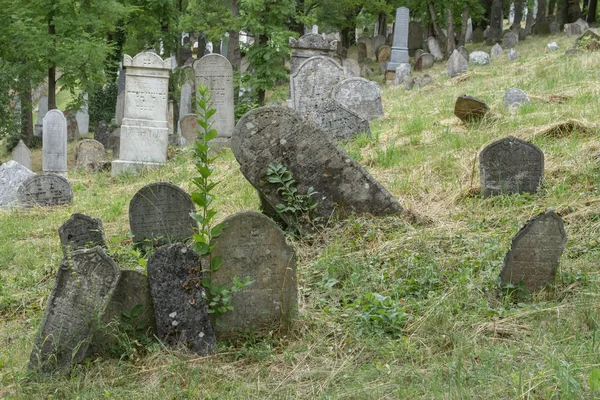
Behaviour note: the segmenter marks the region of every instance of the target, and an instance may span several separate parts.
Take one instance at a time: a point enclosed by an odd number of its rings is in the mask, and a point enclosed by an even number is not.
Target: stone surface
[[[31,151],[29,149],[22,140],[19,140],[17,146],[12,150],[11,155],[11,159],[17,162],[26,168],[30,170],[32,169],[31,155]]]
[[[255,211],[245,211],[233,215],[224,220],[226,227],[215,242],[213,257],[221,257],[223,261],[221,268],[212,274],[212,282],[221,285],[230,285],[234,277],[241,279],[249,277],[252,283],[232,296],[233,311],[223,314],[215,330],[218,336],[228,336],[247,331],[266,333],[277,328],[283,323],[293,317],[298,307],[296,261],[293,247],[286,243],[285,235],[271,219]]]
[[[192,99],[193,89],[192,84],[186,82],[182,86],[180,95],[179,112],[178,135],[182,136],[181,125],[181,121],[183,118],[185,116],[193,113],[192,103]]]
[[[105,148],[101,142],[91,139],[85,139],[78,143],[75,149],[75,166],[79,168],[85,168],[94,169],[98,168],[105,158]]]
[[[426,53],[423,49],[418,49],[415,51],[414,58],[416,60],[418,60],[421,56],[422,55]]]
[[[428,50],[429,48],[429,53],[433,55],[437,61],[443,60],[444,56],[441,50],[439,43],[437,39],[433,37],[429,37],[427,40]]]
[[[43,120],[43,143],[42,168],[43,172],[57,172],[61,173],[67,171],[67,121],[62,112],[55,109],[47,112]]]
[[[424,70],[432,68],[434,64],[435,60],[434,56],[428,53],[424,53],[417,59],[416,66],[417,70],[421,71]]]
[[[384,115],[380,87],[375,82],[362,78],[355,77],[346,79],[335,86],[332,90],[331,95],[336,101],[357,114],[363,119],[370,120],[380,117]]]
[[[168,182],[155,182],[147,185],[140,189],[132,198],[129,205],[129,218],[131,231],[135,243],[157,240],[159,244],[173,243],[186,240],[192,237],[197,227],[197,223],[189,214],[195,212],[195,207],[189,195],[179,187]]]
[[[105,148],[109,148],[110,129],[108,125],[105,121],[99,121],[96,125],[94,131],[94,140],[95,140],[101,143]]]
[[[560,30],[560,26],[559,22],[555,21],[553,21],[549,26],[551,34],[555,34],[559,32]]]
[[[519,108],[521,105],[529,103],[530,101],[527,95],[523,90],[516,88],[510,88],[505,92],[504,99],[505,105],[508,107],[514,107]]]
[[[485,38],[484,37],[484,30],[479,27],[478,27],[473,30],[473,40],[472,38],[473,43],[480,43],[484,42]]]
[[[513,61],[517,59],[518,58],[518,54],[517,50],[513,48],[514,49],[509,49],[508,53],[507,51],[507,56],[510,61]]]
[[[115,289],[121,273],[116,264],[104,251],[101,247],[73,251],[71,257],[72,267],[67,259],[63,260],[59,269],[54,287],[49,297],[40,329],[36,336],[29,364],[29,368],[46,372],[58,371],[68,373],[73,365],[83,361],[93,335],[96,322],[101,319],[107,304]]]
[[[581,33],[585,33],[589,28],[589,26],[588,22],[587,22],[581,18],[580,18],[575,21],[575,24],[579,25],[581,32]]]
[[[381,47],[380,47],[377,53],[377,61],[380,63],[384,63],[390,61],[391,55],[391,51],[392,51],[390,46],[383,46]]]
[[[396,70],[399,64],[405,63],[409,63],[409,45],[408,41],[409,31],[409,9],[405,7],[396,8],[395,25],[393,36],[393,42],[390,60],[387,67],[387,70],[392,71]]]
[[[468,69],[468,61],[457,51],[459,50],[455,50],[450,57],[447,62],[446,68],[448,77],[453,78],[459,75],[466,73]]]
[[[38,137],[42,137],[43,131],[43,120],[45,116],[48,111],[48,95],[42,95],[39,100],[38,106],[38,110],[37,121],[35,125],[34,132],[34,136]]]
[[[372,38],[367,36],[363,36],[358,38],[357,42],[360,43],[364,43],[366,48],[366,57],[372,57],[375,55],[375,51],[373,48]]]
[[[405,79],[404,83],[405,87],[407,90],[411,90],[415,87],[419,88],[422,87],[434,84],[434,80],[431,76],[427,74],[423,74],[422,76],[413,78],[412,77]]]
[[[354,60],[358,63],[362,62],[361,61],[359,57],[359,50],[357,45],[355,44],[353,45],[352,45],[347,49],[347,53],[346,57],[349,59],[353,59]]]
[[[586,49],[592,51],[600,49],[600,37],[597,33],[593,31],[594,27],[580,36],[574,41],[573,49]]]
[[[266,170],[271,163],[284,165],[292,174],[296,182],[298,192],[304,194],[312,186],[318,194],[315,199],[317,203],[314,214],[328,219],[335,212],[342,214],[355,213],[370,213],[374,215],[394,214],[403,211],[400,203],[343,150],[333,142],[324,137],[323,133],[313,125],[302,122],[294,111],[284,107],[272,106],[257,108],[248,113],[238,122],[232,141],[232,149],[242,172],[248,181],[261,193],[272,207],[284,202],[277,190],[277,185],[266,182]],[[284,215],[288,225],[294,221]]]
[[[583,33],[581,29],[581,26],[575,23],[570,23],[572,24],[565,24],[564,27],[564,32],[565,32],[567,36],[579,35]]]
[[[117,126],[121,127],[123,118],[124,118],[125,104],[126,77],[125,71],[121,68],[118,72],[117,82],[118,88],[117,98],[115,112],[115,119]]]
[[[423,31],[420,23],[416,21],[410,21],[408,28],[408,46],[409,56],[414,56],[417,49],[421,49],[423,46]]]
[[[560,259],[566,243],[566,235],[562,218],[551,210],[547,211],[536,216],[526,223],[512,240],[511,249],[506,255],[500,277],[502,285],[512,284],[516,286],[523,282],[525,291],[532,292],[554,282]]]
[[[489,65],[491,62],[489,54],[485,52],[481,51],[475,51],[469,54],[469,61],[471,64],[478,65]]]
[[[490,54],[492,57],[496,57],[501,56],[504,52],[500,44],[496,43],[491,49]]]
[[[510,49],[516,47],[519,41],[518,33],[514,32],[509,32],[504,35],[503,40],[503,44],[504,48]]]
[[[198,138],[198,134],[197,129],[198,131],[197,114],[188,114],[184,116],[180,119],[181,134],[185,145],[190,145],[194,143]]]
[[[84,93],[83,97],[84,99],[84,103],[80,109],[75,116],[79,130],[79,135],[88,135],[89,131],[89,124],[88,101],[88,94]]]
[[[378,35],[373,38],[373,42],[374,54],[377,55],[379,51],[380,48],[386,45],[386,40],[384,36],[382,35]]]
[[[349,76],[360,77],[361,73],[361,68],[357,61],[353,59],[349,58],[343,60],[343,65],[346,71]]]
[[[491,196],[501,194],[524,193],[535,193],[542,182],[544,171],[544,154],[538,147],[528,142],[510,136],[487,145],[479,154],[480,177],[483,196]]]
[[[158,336],[163,342],[173,346],[182,346],[201,355],[205,355],[213,352],[216,346],[216,341],[209,315],[205,292],[201,283],[202,275],[201,261],[198,255],[190,248],[180,243],[159,247],[148,262],[147,267],[153,302]]]
[[[71,204],[73,199],[73,189],[71,183],[65,178],[57,174],[47,173],[49,174],[36,175],[32,176],[22,183],[17,192],[18,203],[25,207],[39,206],[43,207],[59,205]]]
[[[292,51],[292,54],[290,64],[290,75],[294,74],[302,63],[311,57],[316,56],[323,56],[332,57],[337,48],[338,47],[328,41],[321,35],[313,33],[309,33],[302,36],[298,39],[292,38],[289,39],[289,45]]]
[[[477,121],[481,119],[489,112],[489,108],[485,102],[481,100],[474,97],[465,95],[460,95],[457,99],[455,103],[455,107],[454,114],[460,119],[464,122],[468,123]]]
[[[333,140],[348,140],[353,138],[362,133],[371,134],[370,127],[368,119],[364,118],[352,110],[339,103],[334,99],[327,99],[317,108],[306,114],[306,119],[316,124],[327,137]]]
[[[558,46],[557,42],[552,42],[548,44],[547,47],[549,51],[554,51],[558,50],[559,46]]]
[[[358,42],[356,45],[358,49],[358,59],[359,63],[362,63],[367,61],[367,57],[368,57],[366,44]]]
[[[469,59],[469,53],[465,46],[460,46],[455,49],[462,55],[464,59],[468,61]]]
[[[401,84],[408,77],[410,77],[411,73],[411,64],[409,63],[400,63],[396,69],[396,71],[394,79],[394,84],[397,85]]]
[[[75,213],[58,229],[58,233],[61,243],[64,257],[67,258],[72,251],[98,246],[106,248],[105,238],[102,221],[100,219],[87,216],[79,213]]]
[[[80,139],[80,133],[78,124],[75,113],[71,111],[64,111],[64,117],[66,118],[67,126],[67,137],[68,141],[74,141]]]
[[[167,123],[168,135],[170,136],[176,133],[174,127],[174,104],[173,100],[169,100],[168,102],[167,113],[166,117]]]
[[[472,19],[470,18],[468,18],[467,23],[467,27],[465,35],[465,41],[466,43],[470,43],[473,42],[473,35],[474,31],[473,30],[473,26]]]
[[[0,208],[5,208],[17,205],[17,196],[18,190],[22,183],[31,177],[36,175],[32,171],[15,161],[13,160],[6,162],[0,166]]]

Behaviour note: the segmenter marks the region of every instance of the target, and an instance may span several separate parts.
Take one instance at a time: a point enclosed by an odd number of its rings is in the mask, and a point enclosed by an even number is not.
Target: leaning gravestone
[[[159,247],[148,262],[147,267],[153,302],[158,336],[162,341],[175,346],[184,346],[197,353],[203,355],[211,353],[216,348],[216,341],[209,315],[205,292],[202,283],[202,269],[200,257],[190,248],[180,243]]]
[[[180,122],[181,132],[182,137],[185,141],[184,144],[189,145],[193,144],[198,138],[198,129],[197,114],[187,114],[181,118]]]
[[[129,220],[134,242],[139,244],[145,241],[152,241],[157,239],[159,244],[171,243],[186,240],[192,237],[197,227],[196,220],[189,215],[195,212],[195,207],[189,195],[179,187],[168,182],[156,182],[143,187],[134,195],[129,204]]]
[[[43,143],[42,168],[43,172],[55,172],[60,173],[67,172],[67,121],[62,112],[56,109],[47,112],[43,120]]]
[[[293,38],[289,38],[289,45],[292,51],[290,66],[290,74],[293,75],[304,61],[314,56],[323,56],[332,57],[338,46],[329,42],[321,35],[313,33],[309,33],[302,36],[298,39]]]
[[[447,73],[448,77],[453,78],[462,74],[466,73],[468,69],[468,61],[460,54],[458,50],[454,50],[447,62]]]
[[[512,284],[517,286],[523,281],[525,290],[530,293],[536,290],[554,282],[560,259],[566,243],[566,236],[562,218],[551,210],[547,211],[536,216],[527,222],[513,239],[510,251],[506,254],[500,277],[502,285]]]
[[[506,107],[514,107],[519,108],[521,105],[531,103],[527,95],[523,90],[515,88],[511,88],[506,91],[504,96],[504,100]]]
[[[365,60],[359,60],[359,50],[357,45],[355,44],[353,45],[351,45],[347,50],[347,55],[346,55],[348,59],[352,59],[359,63]]]
[[[538,147],[528,142],[510,136],[487,145],[481,152],[479,156],[481,186],[484,197],[502,194],[523,193],[535,193],[541,184],[544,173],[544,154]]]
[[[71,252],[89,247],[93,247],[98,246],[106,248],[103,226],[100,219],[87,216],[79,213],[74,213],[58,230],[58,232],[62,247],[64,256],[67,257]]]
[[[21,184],[31,177],[36,175],[32,171],[15,161],[12,160],[0,166],[0,208],[7,208],[16,205],[18,198],[17,193]]]
[[[455,107],[454,114],[462,121],[468,123],[472,122],[476,122],[483,118],[489,111],[488,105],[483,101],[474,97],[465,95],[460,95],[457,99],[455,103]]]
[[[105,148],[101,142],[91,139],[85,139],[78,143],[75,150],[75,166],[79,168],[91,168],[93,169],[98,168],[105,158]]]
[[[25,207],[39,206],[43,207],[59,205],[71,204],[73,200],[73,189],[71,184],[67,179],[60,175],[48,173],[49,174],[36,175],[32,176],[22,183],[18,190],[17,195],[19,204]]]
[[[370,136],[371,132],[369,123],[367,119],[358,114],[354,111],[349,109],[333,99],[327,99],[319,105],[319,107],[306,114],[306,119],[316,124],[326,136],[333,140],[345,140],[352,139],[361,133],[365,133]]]
[[[437,61],[443,60],[444,56],[441,50],[438,40],[434,37],[429,37],[427,40],[427,44],[429,49],[429,53],[433,55]]]
[[[68,373],[73,365],[83,361],[92,338],[95,322],[101,319],[107,304],[115,289],[121,273],[116,264],[100,246],[90,249],[84,249],[72,252],[71,257],[72,267],[68,259],[64,259],[59,269],[54,287],[48,299],[45,313],[31,354],[29,368],[47,372],[58,371]]]
[[[249,277],[252,283],[233,295],[231,304],[235,309],[222,315],[219,324],[214,328],[218,336],[226,336],[241,332],[249,331],[265,333],[277,328],[283,323],[292,318],[298,307],[297,289],[296,260],[293,248],[286,243],[285,235],[273,220],[255,211],[245,211],[233,215],[224,220],[226,227],[216,241],[212,257],[222,257],[222,267],[212,274],[212,284],[229,286],[235,277],[242,279]]]
[[[371,120],[384,115],[382,103],[381,92],[379,85],[372,81],[362,78],[355,77],[346,79],[335,86],[332,90],[331,94],[332,98],[342,105],[358,114],[363,119]]]
[[[94,139],[102,144],[105,148],[109,148],[110,129],[108,125],[105,121],[99,121],[96,125],[94,131]]]
[[[308,187],[313,187],[318,194],[315,200],[317,204],[314,212],[316,216],[328,218],[336,211],[342,214],[353,213],[369,213],[375,215],[396,214],[403,210],[399,202],[380,184],[346,153],[312,124],[303,122],[294,111],[288,108],[276,106],[259,107],[249,112],[238,122],[232,141],[232,149],[243,174],[273,208],[278,204],[285,203],[279,192],[277,185],[267,183],[266,171],[270,164],[282,164],[291,172],[296,182],[298,193],[307,193]],[[294,224],[293,219],[284,215],[287,224]]]
[[[21,139],[18,144],[12,151],[11,154],[11,159],[17,162],[26,168],[30,170],[32,169],[31,155],[31,151],[29,149]]]

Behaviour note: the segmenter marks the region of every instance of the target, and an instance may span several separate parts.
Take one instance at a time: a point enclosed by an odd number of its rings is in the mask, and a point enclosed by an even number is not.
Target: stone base
[[[165,164],[162,163],[150,162],[131,161],[119,160],[113,160],[111,166],[111,175],[114,176],[124,173],[138,174],[141,170],[148,169],[157,168]]]

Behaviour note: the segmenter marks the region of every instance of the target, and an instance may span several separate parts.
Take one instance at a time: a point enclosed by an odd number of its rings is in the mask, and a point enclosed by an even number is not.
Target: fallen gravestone
[[[546,211],[534,217],[526,223],[512,240],[511,249],[505,256],[503,268],[500,274],[501,283],[504,287],[509,284],[516,286],[523,282],[525,290],[530,293],[536,290],[554,282],[560,259],[566,243],[566,236],[562,218],[551,210]]]
[[[384,115],[382,103],[381,92],[379,85],[372,81],[362,78],[355,77],[346,79],[338,84],[332,89],[331,96],[339,103],[359,115],[362,119],[370,120]]]
[[[109,148],[110,129],[108,125],[105,121],[99,121],[96,125],[94,131],[94,139],[99,142],[102,143],[105,148]]]
[[[106,248],[103,226],[101,220],[78,213],[74,213],[58,230],[58,232],[62,247],[64,257],[68,257],[70,252],[86,248],[98,246]]]
[[[202,269],[200,257],[190,248],[180,243],[159,247],[148,262],[147,268],[154,308],[158,337],[167,344],[178,346],[183,346],[201,355],[210,354],[216,347],[216,339],[210,320],[205,291],[202,285]]]
[[[535,193],[541,184],[544,173],[544,154],[537,146],[522,140],[510,136],[487,145],[481,152],[479,157],[481,188],[484,196],[492,196],[501,194],[524,193]]]
[[[480,51],[475,51],[469,54],[469,61],[471,64],[478,65],[488,65],[491,63],[490,56],[486,52]]]
[[[49,173],[47,174],[36,175],[32,176],[22,183],[17,192],[18,203],[22,206],[27,207],[39,206],[43,207],[60,205],[71,204],[73,200],[73,189],[71,183],[65,178],[59,175]]]
[[[5,208],[17,205],[18,195],[17,197],[18,190],[22,183],[31,177],[36,175],[32,171],[15,161],[12,160],[0,166],[0,208]]]
[[[306,118],[317,125],[327,137],[333,140],[346,140],[351,139],[362,133],[371,134],[370,127],[368,120],[338,102],[334,99],[327,99],[319,105],[319,107],[306,114]]]
[[[31,151],[29,149],[22,140],[20,140],[16,147],[12,150],[11,155],[11,159],[17,162],[26,168],[30,170],[32,169],[31,155]]]
[[[515,88],[511,88],[506,91],[504,96],[504,100],[506,107],[512,107],[519,108],[521,105],[531,103],[527,95],[523,90]]]
[[[491,49],[490,53],[492,57],[495,57],[500,56],[503,54],[503,50],[500,44],[496,43]]]
[[[454,50],[454,51],[450,57],[447,62],[447,71],[448,77],[453,78],[459,75],[466,73],[468,69],[468,61],[460,54],[458,50]]]
[[[85,139],[78,143],[75,149],[75,166],[79,168],[94,169],[100,168],[106,157],[104,145],[98,141],[91,139]]]
[[[574,41],[573,49],[585,49],[591,51],[600,49],[600,36],[591,30],[588,30]]]
[[[455,107],[454,114],[462,121],[468,123],[472,122],[476,122],[480,120],[489,112],[489,108],[487,104],[483,101],[474,97],[465,95],[460,95],[457,99],[455,103]]]

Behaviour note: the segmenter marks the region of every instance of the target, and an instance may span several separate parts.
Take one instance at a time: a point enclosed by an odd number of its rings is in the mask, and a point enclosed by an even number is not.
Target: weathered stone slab
[[[472,38],[473,43],[481,43],[485,40],[483,28],[478,27],[473,30],[473,40]]]
[[[394,80],[394,85],[398,85],[402,84],[405,80],[411,76],[411,64],[409,63],[402,63],[397,66],[395,73]]]
[[[455,107],[454,114],[460,119],[464,122],[468,123],[477,121],[481,119],[489,112],[489,108],[487,104],[483,101],[474,97],[465,95],[460,95],[457,99],[455,103]]]
[[[547,210],[531,219],[527,223],[512,240],[511,249],[506,255],[500,276],[502,285],[512,284],[516,286],[523,282],[525,291],[532,292],[554,282],[560,259],[566,243],[566,236],[562,218],[551,210]]]
[[[71,257],[72,267],[67,259],[63,260],[59,269],[55,285],[48,299],[46,310],[31,354],[29,368],[47,372],[58,371],[68,373],[73,365],[83,361],[91,340],[96,323],[101,319],[107,304],[115,289],[120,276],[120,272],[116,264],[104,251],[100,246],[92,249],[85,249],[72,252]]]
[[[500,44],[496,43],[491,49],[490,53],[492,57],[496,57],[500,56],[504,53],[502,47],[501,48]]]
[[[213,257],[221,257],[223,261],[221,268],[212,274],[212,282],[221,285],[230,285],[234,277],[241,279],[249,277],[252,283],[232,296],[233,310],[222,315],[215,329],[218,336],[230,336],[250,330],[254,332],[267,333],[293,317],[298,307],[297,290],[296,259],[293,248],[286,243],[285,235],[271,219],[255,211],[247,211],[234,214],[225,220],[226,227],[215,243]]]
[[[372,40],[372,37],[364,36],[362,36],[358,38],[357,43],[364,43],[364,44],[366,48],[366,57],[370,57],[374,56],[374,52]]]
[[[99,121],[96,125],[94,131],[94,139],[102,144],[105,148],[109,148],[110,129],[108,125],[105,121]]]
[[[81,135],[76,117],[76,114],[72,111],[69,110],[64,112],[64,116],[67,122],[67,139],[69,142],[74,141],[79,139]]]
[[[386,45],[386,38],[382,35],[378,35],[373,38],[373,48],[375,52],[375,55],[377,55],[379,51],[380,48]]]
[[[447,73],[448,77],[453,78],[459,75],[466,73],[468,69],[468,61],[457,51],[459,50],[455,50],[450,57],[447,62]]]
[[[22,140],[20,140],[16,147],[12,150],[11,155],[11,159],[17,162],[26,168],[30,170],[32,169],[31,155],[31,151],[29,149]]]
[[[583,33],[581,30],[581,26],[575,23],[571,23],[569,24],[565,24],[564,27],[564,32],[565,32],[567,36],[579,35]]]
[[[329,42],[321,35],[313,33],[308,33],[297,39],[293,38],[289,38],[289,44],[292,51],[290,66],[290,75],[294,74],[303,62],[314,56],[323,56],[332,57],[338,46]]]
[[[118,89],[116,105],[115,114],[115,120],[118,127],[122,126],[122,121],[124,117],[125,105],[126,74],[124,69],[120,68],[118,72],[118,76],[117,81]]]
[[[5,208],[17,205],[18,195],[17,197],[18,190],[22,183],[31,177],[36,175],[32,171],[15,161],[12,160],[6,163],[5,163],[0,166],[0,208]]]
[[[504,100],[506,107],[514,107],[519,108],[521,105],[531,103],[527,95],[523,90],[516,88],[511,88],[506,91],[504,96]]]
[[[180,243],[159,247],[148,262],[147,268],[154,307],[158,336],[165,343],[175,346],[183,346],[199,354],[204,355],[211,353],[216,346],[216,341],[209,315],[205,292],[201,283],[202,275],[201,258],[190,248]]]
[[[390,46],[386,46],[384,45],[379,48],[377,52],[377,60],[379,64],[384,63],[390,61],[391,55],[391,48]]]
[[[315,109],[306,115],[306,119],[316,124],[328,138],[335,140],[346,140],[351,139],[362,133],[371,134],[370,127],[368,120],[359,115],[333,99],[327,99]]]
[[[129,206],[129,220],[134,242],[140,243],[157,240],[159,244],[179,242],[191,238],[197,228],[197,223],[189,214],[195,212],[195,207],[189,195],[179,187],[168,182],[157,182],[145,186],[138,191],[131,200]]]
[[[58,232],[62,247],[64,256],[67,257],[70,252],[86,248],[98,246],[106,248],[105,238],[102,221],[100,219],[87,216],[79,213],[74,213],[58,230]]]
[[[416,64],[416,69],[420,71],[432,68],[434,64],[435,60],[434,56],[431,54],[427,53],[423,53],[418,58]]]
[[[45,172],[67,172],[67,121],[62,112],[56,109],[47,112],[43,120],[43,151],[42,170]]]
[[[38,110],[37,121],[35,125],[34,132],[34,136],[38,137],[42,137],[43,131],[43,120],[45,116],[48,111],[48,95],[41,95],[39,101],[38,106]]]
[[[410,21],[408,27],[408,48],[409,56],[414,56],[417,49],[422,49],[423,45],[423,31],[420,22],[414,21]]]
[[[361,68],[357,61],[353,59],[349,58],[342,60],[342,62],[348,76],[360,77],[361,75]]]
[[[487,145],[481,152],[479,157],[481,188],[484,196],[490,196],[502,194],[523,193],[535,193],[541,184],[544,173],[544,154],[538,147],[528,142],[510,136]]]
[[[375,82],[362,78],[355,77],[349,78],[337,84],[333,89],[331,93],[332,98],[342,105],[359,115],[362,118],[368,120],[374,119],[384,115],[380,87]]]
[[[514,32],[509,32],[504,35],[503,40],[503,44],[504,48],[509,49],[516,47],[519,41],[518,33]]]
[[[507,51],[507,56],[510,61],[513,61],[517,59],[518,58],[518,54],[517,50],[513,48],[514,49],[509,49],[508,53]]]
[[[39,206],[44,207],[59,205],[71,204],[73,200],[73,189],[71,184],[67,179],[60,175],[48,173],[46,174],[32,176],[22,183],[17,192],[18,203],[22,206],[27,207]]]
[[[198,138],[198,131],[197,114],[189,114],[182,117],[180,121],[181,130],[182,138],[185,139],[185,144],[188,145],[195,143]]]
[[[433,55],[437,61],[443,60],[444,56],[441,50],[438,40],[434,37],[429,37],[427,40],[428,47],[429,51],[429,53]]]
[[[486,52],[480,51],[475,51],[469,54],[469,62],[476,65],[487,65],[491,63],[490,57]]]
[[[89,124],[88,101],[88,94],[84,93],[83,97],[84,99],[84,103],[81,108],[77,112],[75,116],[77,123],[80,135],[88,135],[89,131]]]
[[[185,116],[193,113],[192,102],[192,97],[193,91],[192,84],[186,82],[186,83],[182,85],[180,97],[179,110],[179,116],[178,133],[181,137],[182,134],[181,129],[181,121],[183,118]]]
[[[93,169],[98,168],[105,158],[105,148],[101,142],[91,139],[85,139],[78,143],[75,150],[75,166],[79,168],[89,168]]]

